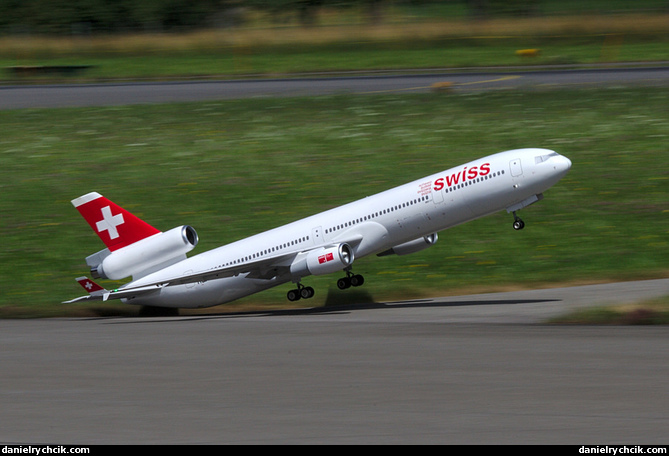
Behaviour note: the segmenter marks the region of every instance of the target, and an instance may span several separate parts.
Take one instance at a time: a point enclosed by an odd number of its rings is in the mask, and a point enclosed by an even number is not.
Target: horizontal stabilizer
[[[71,303],[83,301],[94,300],[103,300],[105,295],[109,293],[106,289],[99,285],[95,282],[86,277],[79,277],[75,280],[90,294],[83,296],[67,301],[62,302],[65,303]]]
[[[167,285],[167,283],[158,285],[154,285],[139,287],[124,289],[108,290],[99,285],[86,277],[80,277],[75,280],[90,294],[67,301],[62,302],[65,303],[71,303],[85,301],[90,301],[99,300],[106,301],[110,299],[118,299],[131,298],[151,292],[154,292]]]

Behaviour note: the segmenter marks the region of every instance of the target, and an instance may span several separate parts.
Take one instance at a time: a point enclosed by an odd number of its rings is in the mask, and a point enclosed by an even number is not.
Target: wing
[[[270,280],[276,277],[288,275],[303,276],[319,273],[304,268],[304,264],[308,262],[310,257],[316,257],[324,250],[338,250],[341,245],[348,244],[340,240],[336,243],[316,246],[311,249],[287,253],[238,264],[215,268],[203,271],[166,278],[150,282],[141,281],[137,286],[130,285],[113,290],[106,290],[88,279],[83,278],[97,287],[95,292],[90,292],[88,296],[84,296],[65,302],[69,303],[92,300],[102,300],[130,298],[157,291],[163,287],[199,283],[246,274],[246,278]],[[355,247],[359,247],[364,237],[358,233],[349,233],[346,240]],[[334,272],[330,269],[344,269],[344,265],[327,268],[324,264],[322,273]],[[352,253],[348,260],[347,266],[353,261]]]
[[[328,243],[316,246],[310,249],[287,253],[234,265],[226,266],[180,276],[158,281],[148,284],[142,282],[142,287],[151,286],[168,286],[181,285],[237,276],[245,273],[247,278],[268,280],[288,274],[295,276],[318,275],[331,272],[332,268],[323,266],[321,270],[315,271],[308,267],[309,272],[305,274],[304,263],[308,263],[310,258],[317,258],[323,252],[338,251],[344,245],[349,252],[347,258],[341,258],[341,262],[335,262],[338,266],[333,266],[342,270],[353,262],[354,256],[349,244],[359,246],[364,237],[356,232],[348,236],[347,242],[338,241],[333,243]],[[331,257],[327,259],[335,257],[334,252]]]
[[[151,285],[161,285],[170,286],[204,282],[211,280],[232,277],[242,274],[247,274],[247,278],[260,279],[264,279],[269,280],[281,275],[290,273],[291,265],[295,259],[301,252],[288,253],[247,262],[239,264],[215,268],[201,272],[186,274],[168,279],[152,283]]]
[[[246,263],[212,269],[196,273],[186,274],[149,283],[143,283],[139,286],[129,286],[111,290],[105,289],[86,277],[81,277],[76,280],[90,293],[63,303],[70,303],[88,301],[130,298],[157,291],[163,287],[204,282],[211,280],[232,277],[246,273],[248,278],[271,279],[279,275],[290,273],[290,267],[295,257],[300,253],[294,252]]]

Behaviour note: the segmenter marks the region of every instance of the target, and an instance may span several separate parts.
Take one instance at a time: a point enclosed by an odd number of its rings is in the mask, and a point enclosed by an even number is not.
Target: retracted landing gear
[[[350,286],[357,287],[363,285],[364,281],[364,276],[357,274],[353,274],[350,267],[345,269],[347,275],[337,281],[337,287],[342,290],[352,287]]]
[[[523,229],[525,225],[524,221],[517,216],[515,210],[513,213],[514,218],[513,227],[516,230],[521,230]]]
[[[287,294],[287,299],[292,302],[301,299],[308,299],[313,297],[315,293],[314,289],[311,287],[306,287],[302,285],[299,281],[297,284],[297,288],[290,290]]]

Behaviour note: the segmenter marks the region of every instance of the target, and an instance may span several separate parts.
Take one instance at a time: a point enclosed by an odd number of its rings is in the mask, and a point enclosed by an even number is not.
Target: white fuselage
[[[348,241],[352,238],[361,239],[354,247],[356,259],[388,250],[399,245],[502,210],[515,211],[537,200],[536,196],[541,194],[560,180],[569,170],[571,163],[567,158],[547,149],[520,149],[495,154],[400,186],[197,255],[127,284],[135,287],[168,278],[256,260],[265,257]],[[225,303],[288,282],[301,279],[287,274],[271,278],[249,278],[246,273],[238,276],[162,288],[153,293],[128,300],[129,303],[167,307],[206,307]]]

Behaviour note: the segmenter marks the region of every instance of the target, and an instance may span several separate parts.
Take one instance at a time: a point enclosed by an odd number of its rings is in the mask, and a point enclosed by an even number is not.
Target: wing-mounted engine
[[[185,225],[165,232],[161,232],[114,251],[106,249],[88,257],[86,261],[91,268],[91,272],[94,278],[117,280],[132,276],[136,279],[150,273],[178,262],[186,258],[186,253],[192,250],[198,243],[198,237],[196,232],[192,227]]]
[[[297,256],[290,266],[290,274],[295,277],[300,277],[308,275],[323,275],[343,270],[350,266],[354,260],[354,254],[352,248],[346,243],[342,243],[331,246],[323,247],[301,253]]]
[[[418,252],[427,248],[435,244],[438,239],[438,233],[434,233],[399,245],[398,245],[378,254],[379,257],[386,256],[394,254],[399,255],[405,255]]]

